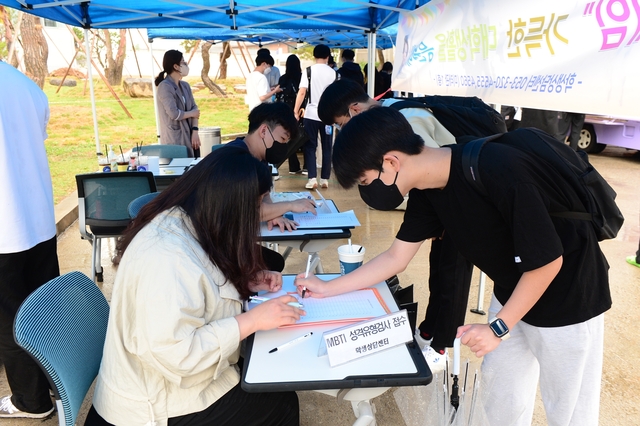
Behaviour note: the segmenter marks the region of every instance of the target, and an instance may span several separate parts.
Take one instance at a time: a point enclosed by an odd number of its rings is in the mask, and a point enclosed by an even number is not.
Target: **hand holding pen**
[[[285,325],[293,325],[303,316],[307,314],[304,310],[289,304],[299,304],[298,299],[292,295],[287,295],[260,302],[254,307],[246,312],[235,318],[246,317],[251,326],[250,327],[251,332],[259,330],[270,330]]]

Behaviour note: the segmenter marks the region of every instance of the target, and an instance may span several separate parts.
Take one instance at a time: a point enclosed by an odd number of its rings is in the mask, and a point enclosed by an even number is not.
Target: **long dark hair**
[[[173,66],[176,65],[180,66],[180,64],[183,58],[183,53],[177,50],[169,50],[164,54],[163,61],[163,70],[158,75],[155,80],[155,85],[157,86],[165,79],[166,75],[170,75],[174,70]]]
[[[301,64],[300,59],[295,55],[293,54],[288,56],[286,62],[286,66],[284,75],[285,75],[290,79],[299,83],[302,72],[301,69]]]
[[[244,299],[250,295],[249,283],[256,280],[260,271],[266,269],[258,243],[259,229],[259,210],[261,195],[269,191],[271,184],[271,174],[267,166],[256,159],[247,151],[239,147],[230,146],[221,148],[209,154],[197,165],[141,209],[138,215],[124,232],[117,245],[117,251],[121,256],[140,230],[162,212],[175,207],[182,208],[190,220],[197,240],[210,259],[217,267],[228,281],[232,283]]]

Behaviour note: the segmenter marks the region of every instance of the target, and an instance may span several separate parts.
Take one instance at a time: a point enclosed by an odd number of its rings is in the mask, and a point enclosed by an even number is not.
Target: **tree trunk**
[[[4,28],[5,32],[4,36],[6,43],[6,48],[9,55],[9,62],[13,67],[17,68],[19,63],[18,56],[12,53],[15,48],[13,45],[16,35],[14,35],[15,27],[14,29],[10,19],[9,13],[5,10],[4,6],[0,6],[0,15]]]
[[[202,45],[202,50],[203,68],[201,74],[202,80],[207,88],[216,96],[227,97],[226,93],[216,84],[209,78],[208,73],[210,69],[210,56],[209,51],[212,45],[212,42],[207,42]]]
[[[223,43],[223,50],[220,56],[220,63],[219,78],[223,80],[227,78],[227,60],[231,55],[231,48],[230,43],[227,41]]]
[[[378,61],[380,65],[380,70],[385,62],[384,54],[382,49],[377,49]]]
[[[42,30],[42,26],[38,17],[24,13],[22,17],[21,29],[23,46],[24,49],[26,74],[42,89],[44,86],[45,78],[48,73],[47,63],[48,55],[48,46]]]
[[[121,85],[124,62],[126,54],[126,29],[119,29],[119,35],[118,50],[114,59],[110,30],[103,30],[105,38],[106,56],[106,61],[107,65],[105,69],[105,74],[109,83],[113,86]]]

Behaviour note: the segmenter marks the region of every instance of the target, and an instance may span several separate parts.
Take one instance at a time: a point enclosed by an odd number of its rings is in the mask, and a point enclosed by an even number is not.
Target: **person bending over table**
[[[383,210],[393,209],[403,201],[403,194],[411,191],[403,223],[391,247],[351,273],[325,283],[314,277],[296,276],[299,293],[306,286],[306,295],[317,297],[330,296],[370,286],[404,270],[426,239],[440,236],[446,228],[459,252],[494,280],[493,295],[487,323],[461,325],[456,336],[479,357],[483,355],[482,378],[486,398],[484,406],[489,425],[531,425],[537,387],[539,381],[548,424],[597,426],[603,355],[604,312],[612,307],[607,262],[599,246],[597,235],[590,221],[554,217],[549,212],[569,210],[576,202],[575,190],[556,170],[508,144],[517,138],[534,144],[553,137],[535,129],[520,129],[505,134],[495,143],[487,143],[481,151],[478,168],[487,195],[482,195],[465,177],[462,164],[463,145],[435,148],[426,146],[401,113],[390,108],[373,108],[352,118],[336,139],[333,157],[334,171],[341,186],[348,189],[356,184],[364,201],[372,207]]]
[[[261,290],[278,291],[282,285],[282,274],[266,270],[257,241],[259,233],[259,204],[271,187],[271,170],[240,147],[224,147],[207,156],[181,179],[144,207],[119,240],[116,251],[123,254],[115,279],[103,357],[96,384],[92,407],[84,425],[225,425],[286,426],[299,424],[299,407],[296,392],[264,393],[245,393],[239,385],[240,342],[255,331],[272,329],[297,321],[305,312],[286,304],[297,300],[291,296],[284,296],[259,305],[244,314],[241,303],[253,292]]]
[[[258,160],[274,164],[279,164],[287,158],[289,147],[289,141],[297,137],[298,129],[298,123],[291,108],[283,103],[262,103],[255,107],[248,115],[249,126],[247,135],[228,143],[227,146],[237,146],[247,150]],[[263,199],[260,208],[260,221],[266,221],[270,231],[275,225],[282,231],[296,229],[297,223],[282,216],[286,213],[291,212],[299,213],[306,212],[316,213],[316,207],[313,200],[301,199],[293,201],[272,202],[268,193]],[[284,267],[284,260],[280,253],[264,248],[263,255],[271,270],[283,271]]]

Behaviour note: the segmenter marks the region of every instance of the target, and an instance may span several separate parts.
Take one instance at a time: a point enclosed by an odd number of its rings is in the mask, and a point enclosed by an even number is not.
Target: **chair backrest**
[[[156,156],[166,158],[188,158],[188,151],[186,146],[178,145],[167,145],[157,144],[155,145],[150,145],[144,146],[140,148],[141,155],[152,156]],[[136,152],[136,147],[132,149]]]
[[[79,216],[82,230],[82,220],[85,225],[99,227],[118,227],[127,226],[130,221],[128,207],[130,202],[141,195],[156,191],[155,179],[152,172],[113,172],[109,173],[93,173],[76,175],[79,203]]]
[[[90,278],[78,271],[74,271],[54,279],[41,286],[26,298],[19,309],[14,322],[14,336],[17,344],[33,357],[42,368],[56,394],[60,423],[73,426],[87,392],[98,373],[102,357],[109,313],[109,306],[103,294]]]
[[[160,192],[153,192],[151,193],[145,194],[137,198],[130,202],[128,206],[128,211],[129,215],[132,219],[136,217],[144,205],[153,200]]]

